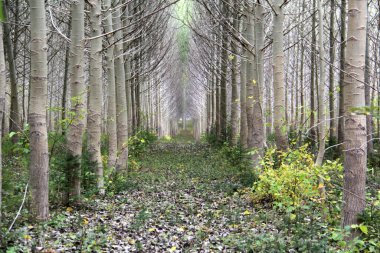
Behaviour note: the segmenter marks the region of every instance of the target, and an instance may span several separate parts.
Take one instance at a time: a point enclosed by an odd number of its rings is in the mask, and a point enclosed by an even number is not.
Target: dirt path
[[[242,187],[236,177],[237,171],[228,168],[217,156],[205,146],[184,145],[178,146],[167,146],[163,145],[154,148],[144,159],[141,170],[131,173],[129,178],[125,182],[123,193],[108,196],[103,199],[88,199],[83,210],[75,210],[69,209],[56,215],[45,229],[45,249],[50,248],[60,252],[217,252],[238,252],[240,244],[247,244],[246,238],[269,229],[266,225],[261,232],[254,222],[254,211],[250,203],[239,196],[236,190]]]

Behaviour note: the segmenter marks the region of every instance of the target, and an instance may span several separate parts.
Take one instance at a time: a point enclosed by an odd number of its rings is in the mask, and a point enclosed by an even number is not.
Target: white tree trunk
[[[325,56],[323,44],[323,28],[324,24],[323,19],[323,13],[322,0],[318,0],[319,20],[319,35],[318,39],[319,49],[319,62],[320,76],[320,80],[318,84],[318,114],[319,144],[319,148],[317,158],[315,164],[317,166],[321,166],[323,162],[325,151],[326,126],[326,121],[325,102],[324,97],[325,99],[325,69],[324,56]]]
[[[238,60],[235,54],[238,54],[237,50],[238,46],[236,41],[232,39],[231,42],[231,50],[234,55],[232,61],[231,66],[231,84],[232,88],[231,101],[231,142],[235,147],[238,143],[238,130],[239,126],[238,121],[239,107],[239,103],[238,82],[237,84],[238,76]],[[238,2],[234,2],[234,9],[236,6],[236,10],[233,10],[233,16],[232,14],[233,22],[233,26],[235,30],[239,31],[239,21],[237,12],[238,6]]]
[[[47,74],[48,70],[47,63],[47,47],[45,9],[45,0],[35,0],[30,2],[31,38],[31,69],[30,92],[30,101],[28,118],[30,127],[30,150],[31,148],[29,169],[31,201],[30,211],[34,220],[47,220],[49,216],[48,188],[49,172],[49,162],[48,141],[47,124],[46,120],[47,112]]]
[[[344,205],[343,210],[343,226],[345,226],[358,223],[358,215],[365,209],[365,189],[366,177],[367,155],[366,116],[363,114],[358,114],[351,111],[355,108],[363,108],[365,104],[364,73],[365,69],[365,60],[367,13],[367,1],[355,0],[348,0],[348,14],[347,46],[345,67],[346,73],[344,80],[345,86],[344,90],[345,112],[344,136],[345,140],[344,177],[344,182],[343,201]]]
[[[101,156],[101,117],[103,101],[102,82],[102,38],[98,36],[101,35],[101,4],[100,0],[90,0],[90,17],[91,37],[97,37],[90,41],[90,78],[89,82],[90,88],[89,87],[88,118],[87,120],[88,124],[88,150],[90,154],[90,161],[94,164],[97,180],[97,184],[100,194],[104,194],[103,166]]]
[[[0,27],[0,225],[2,224],[1,221],[2,215],[1,211],[2,205],[2,144],[2,138],[3,134],[2,123],[4,118],[6,105],[5,93],[6,89],[6,74],[5,59],[4,55],[3,34],[3,28],[1,24]]]
[[[111,32],[113,31],[113,24],[111,4],[111,0],[104,0],[105,16],[105,33],[111,33],[107,38],[108,44],[107,53],[106,51],[107,69],[108,91],[107,95],[108,97],[107,126],[109,155],[108,160],[108,166],[112,167],[116,166],[118,141],[117,134],[117,127],[116,120],[117,116],[116,109],[116,99],[115,76],[114,53],[114,36]]]
[[[288,148],[287,131],[286,120],[285,93],[284,70],[283,34],[283,30],[284,16],[283,11],[281,7],[283,1],[275,0],[273,6],[275,11],[273,19],[273,61],[274,83],[274,123],[276,143],[279,150],[285,150]]]
[[[117,129],[118,147],[119,155],[116,166],[117,171],[126,171],[128,167],[128,120],[127,99],[125,75],[124,63],[123,50],[123,35],[121,29],[121,17],[122,13],[120,7],[113,11],[114,26],[114,30],[120,30],[115,33],[116,46],[115,47],[115,71],[116,79],[117,117]]]
[[[247,67],[247,63],[246,59],[247,55],[247,51],[243,46],[241,54],[244,56],[242,58],[241,56],[240,71],[240,111],[241,109],[240,118],[240,144],[243,149],[247,149],[248,137],[247,114],[247,103],[246,105],[247,97],[247,91],[246,82],[247,78],[246,73]],[[247,24],[246,17],[242,15],[241,28],[242,26],[241,32],[243,36],[243,37],[247,37]]]
[[[67,137],[67,147],[72,158],[77,159],[76,163],[70,169],[68,177],[69,181],[69,197],[79,198],[81,193],[81,182],[80,177],[81,173],[81,169],[80,165],[82,153],[83,139],[83,135],[85,126],[86,100],[87,91],[84,81],[84,0],[79,0],[77,1],[73,1],[71,8],[72,17],[71,18],[71,35],[70,54],[69,59],[70,63],[70,78],[71,100],[71,106],[72,118],[71,123],[68,128]]]

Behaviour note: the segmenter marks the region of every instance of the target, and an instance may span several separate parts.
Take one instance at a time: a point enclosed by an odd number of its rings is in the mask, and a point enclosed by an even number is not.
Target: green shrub
[[[297,150],[292,150],[281,154],[276,158],[277,151],[274,149],[269,149],[261,163],[262,167],[260,173],[258,182],[254,183],[252,198],[255,202],[268,202],[280,208],[299,207],[309,201],[320,201],[320,196],[319,190],[325,186],[319,183],[320,177],[327,183],[331,181],[330,173],[336,171],[342,172],[342,165],[337,162],[327,162],[321,167],[314,167],[314,156],[307,152],[307,146],[304,146]],[[278,159],[278,163],[274,162]]]
[[[326,151],[325,155],[325,159],[329,159],[331,160],[338,159],[340,156],[341,158],[341,145],[338,145],[338,139],[335,137],[333,137],[329,139],[327,145],[329,147]]]
[[[151,144],[155,142],[158,138],[156,134],[148,131],[143,130],[139,130],[135,135],[130,137],[128,141],[128,144],[130,156],[135,157],[140,157],[147,149]]]
[[[210,144],[211,146],[216,147],[220,146],[220,142],[216,133],[216,128],[214,127],[212,127],[208,133],[207,133],[203,136],[203,140]]]
[[[249,157],[245,151],[244,149],[239,146],[235,146],[229,145],[226,141],[221,148],[220,151],[221,154],[228,163],[230,166],[243,168],[248,167],[248,163]]]

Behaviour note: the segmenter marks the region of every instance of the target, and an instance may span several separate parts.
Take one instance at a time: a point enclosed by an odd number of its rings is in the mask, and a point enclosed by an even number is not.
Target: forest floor
[[[127,176],[113,181],[108,177],[106,196],[101,197],[94,193],[86,192],[80,206],[66,207],[52,206],[51,218],[47,223],[36,226],[29,225],[26,218],[20,221],[8,239],[9,248],[5,253],[28,252],[42,252],[46,253],[65,252],[214,252],[348,252],[343,241],[344,236],[339,229],[339,220],[336,215],[326,221],[320,212],[321,208],[318,202],[305,204],[290,212],[279,211],[270,204],[270,200],[253,204],[252,193],[253,182],[258,179],[248,166],[233,165],[222,149],[214,149],[205,144],[195,144],[189,133],[173,140],[161,140],[153,145],[136,159],[136,169],[131,168]],[[328,202],[332,215],[340,210],[339,194],[333,193],[332,200]],[[371,247],[376,251],[373,241]]]
[[[122,193],[101,198],[87,199],[85,203],[80,209],[70,208],[55,213],[51,221],[39,232],[31,226],[24,228],[25,239],[22,243],[26,246],[37,238],[43,241],[44,249],[53,249],[47,252],[222,252],[236,252],[240,244],[245,244],[250,236],[275,230],[270,223],[255,224],[255,213],[250,202],[239,196],[237,190],[242,188],[240,174],[235,169],[227,169],[213,151],[206,146],[194,144],[162,144],[158,145],[143,157],[142,169],[131,173],[127,180],[127,189]]]

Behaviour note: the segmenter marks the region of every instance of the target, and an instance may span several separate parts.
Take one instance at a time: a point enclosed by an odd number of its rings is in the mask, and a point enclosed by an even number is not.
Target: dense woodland
[[[0,250],[8,253],[15,252],[380,252],[380,0],[62,0],[2,0],[0,7],[0,231]]]

